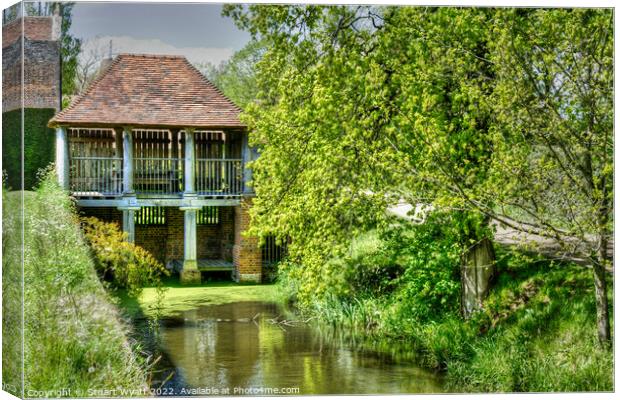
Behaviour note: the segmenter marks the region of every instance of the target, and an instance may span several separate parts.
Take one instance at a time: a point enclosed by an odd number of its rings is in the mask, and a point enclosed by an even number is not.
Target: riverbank
[[[148,389],[146,364],[134,350],[134,344],[129,338],[129,326],[124,323],[112,299],[104,289],[96,274],[89,250],[83,239],[70,200],[49,178],[34,192],[3,192],[3,282],[4,286],[3,309],[3,380],[15,395],[21,395],[21,343],[20,320],[22,303],[21,284],[21,198],[23,193],[25,213],[24,238],[23,300],[24,316],[23,334],[24,354],[24,393],[26,397],[87,397],[105,393],[119,393],[131,390],[136,396]]]
[[[407,231],[399,233],[397,246],[372,233],[359,238],[354,244],[349,258],[333,261],[320,278],[321,284],[331,288],[322,296],[305,296],[300,300],[299,266],[287,265],[281,273],[280,285],[308,316],[314,317],[328,328],[363,347],[375,348],[415,358],[420,365],[445,373],[446,390],[453,392],[488,392],[613,391],[613,352],[598,345],[596,329],[596,312],[591,271],[575,265],[558,264],[498,250],[498,272],[492,289],[484,305],[484,311],[465,321],[459,315],[459,280],[457,258],[452,257],[441,236],[434,233],[423,240]]]

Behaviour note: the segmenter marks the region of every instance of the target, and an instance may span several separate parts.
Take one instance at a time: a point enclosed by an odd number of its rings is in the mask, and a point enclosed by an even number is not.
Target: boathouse
[[[225,96],[182,56],[120,54],[107,66],[85,92],[49,121],[49,127],[56,129],[56,166],[59,183],[75,197],[80,213],[120,224],[130,240],[143,247],[168,266],[180,270],[182,283],[200,281],[201,271],[231,271],[235,279],[241,281],[260,281],[266,256],[275,254],[273,249],[263,252],[256,237],[243,235],[249,224],[248,210],[252,203],[253,193],[247,182],[251,180],[251,170],[246,166],[257,154],[249,147],[246,126],[239,120],[240,108]]]

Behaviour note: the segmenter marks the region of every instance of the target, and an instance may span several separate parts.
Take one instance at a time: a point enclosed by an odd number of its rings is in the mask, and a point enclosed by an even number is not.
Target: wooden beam
[[[200,207],[207,206],[236,206],[240,204],[240,198],[226,199],[202,199],[198,198],[189,200],[180,198],[172,199],[144,199],[142,198],[132,199],[131,203],[128,199],[119,198],[117,199],[79,199],[75,201],[78,207],[123,207],[132,206],[145,207],[152,206],[175,207],[185,207],[196,206]]]

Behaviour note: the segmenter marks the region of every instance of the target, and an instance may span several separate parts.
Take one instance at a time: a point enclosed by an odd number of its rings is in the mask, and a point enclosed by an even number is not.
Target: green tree
[[[247,108],[246,118],[251,130],[251,140],[262,155],[253,163],[256,198],[253,212],[255,233],[269,231],[292,238],[290,258],[302,260],[305,267],[299,273],[308,296],[320,295],[325,281],[318,278],[330,273],[328,259],[345,251],[352,237],[370,226],[385,223],[385,207],[399,199],[431,205],[461,214],[457,219],[464,251],[481,244],[489,237],[488,222],[495,221],[527,234],[551,240],[571,259],[582,256],[594,267],[601,342],[609,339],[604,270],[609,261],[606,249],[611,230],[612,117],[612,54],[611,13],[607,10],[533,10],[384,7],[254,6],[226,6],[224,13],[233,17],[239,26],[266,43],[267,49],[257,67],[258,100]]]
[[[508,10],[500,14],[494,32],[497,36],[492,54],[492,61],[497,72],[497,86],[492,97],[493,110],[497,116],[494,142],[496,157],[493,163],[494,176],[489,182],[494,189],[488,188],[485,196],[479,196],[477,201],[484,212],[499,220],[517,220],[521,229],[555,241],[566,258],[580,258],[593,268],[595,288],[599,339],[604,343],[611,342],[605,269],[612,265],[609,243],[613,233],[613,13],[609,10],[576,9],[572,10]],[[489,196],[493,196],[498,207],[491,209],[486,205]]]
[[[257,41],[250,41],[244,48],[236,52],[229,60],[222,63],[218,66],[211,64],[207,64],[199,67],[209,80],[213,83],[228,97],[239,106],[243,109],[250,102],[256,99],[258,89],[256,83],[256,66],[265,50],[264,44]]]
[[[394,154],[376,141],[381,125],[389,122],[382,105],[383,77],[377,67],[375,76],[371,75],[372,65],[365,63],[364,54],[372,47],[374,27],[370,21],[381,24],[381,18],[373,15],[370,7],[314,7],[249,6],[249,15],[240,7],[231,6],[224,9],[227,14],[235,16],[237,23],[254,34],[256,39],[264,41],[267,49],[257,66],[258,101],[247,105],[247,121],[251,128],[251,142],[259,148],[260,157],[253,165],[256,196],[252,210],[255,230],[258,234],[274,233],[282,239],[290,236],[289,257],[295,261],[303,260],[304,268],[299,269],[303,283],[299,297],[302,302],[325,293],[327,280],[316,279],[330,272],[327,260],[346,251],[350,239],[383,218],[388,201],[382,194],[382,187],[391,180],[386,165],[396,161],[386,159]],[[349,27],[353,24],[359,24],[359,33]],[[365,82],[371,80],[377,92]]]

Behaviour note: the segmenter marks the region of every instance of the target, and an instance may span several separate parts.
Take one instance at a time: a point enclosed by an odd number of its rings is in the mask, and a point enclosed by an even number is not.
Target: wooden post
[[[127,126],[128,127],[123,127],[123,195],[134,195],[133,180],[133,167],[134,163],[133,158],[133,143],[132,128]]]
[[[461,308],[462,314],[465,318],[469,318],[472,313],[481,309],[483,300],[485,299],[491,286],[491,282],[495,274],[495,254],[491,240],[487,238],[483,238],[466,253],[462,256],[461,275],[461,282],[462,286],[461,299]]]
[[[122,193],[123,186],[123,182],[124,178],[122,174],[123,166],[123,132],[122,128],[114,128],[115,150],[115,155],[114,155],[117,159],[114,163],[114,168],[115,172],[114,179],[114,188],[118,193]]]
[[[195,195],[195,157],[194,134],[194,128],[185,128],[185,148],[184,171],[184,196],[190,196],[190,197]]]
[[[69,161],[69,144],[66,127],[58,127],[56,130],[56,159],[55,161],[58,181],[63,190],[69,190],[70,186],[70,175],[69,170],[70,166]]]
[[[140,207],[120,207],[117,208],[123,212],[123,232],[127,233],[127,241],[131,243],[135,243],[135,211],[139,211]]]
[[[242,132],[242,145],[241,152],[243,164],[243,194],[253,194],[254,192],[252,187],[248,184],[252,179],[252,170],[248,167],[248,163],[253,160],[253,151],[250,147],[248,141],[249,137],[247,132]]]

